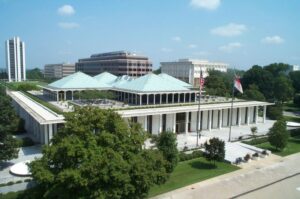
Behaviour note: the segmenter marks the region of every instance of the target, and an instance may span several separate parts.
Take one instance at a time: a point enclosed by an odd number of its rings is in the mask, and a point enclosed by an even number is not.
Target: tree
[[[251,127],[251,131],[253,139],[256,140],[257,128],[258,127]]]
[[[280,103],[282,103],[291,99],[294,95],[294,90],[292,84],[292,83],[287,77],[282,75],[276,78],[275,81],[274,88],[275,86],[274,92],[274,96],[276,100]]]
[[[232,85],[232,80],[234,79],[230,79],[230,75],[229,77],[228,74],[218,71],[213,70],[209,71],[209,76],[205,78],[205,89],[207,93],[211,95],[224,96],[229,96],[231,95]]]
[[[176,138],[175,133],[167,131],[169,132],[162,132],[162,133],[158,135],[157,139],[155,139],[156,145],[159,151],[161,151],[165,159],[168,161],[167,172],[170,173],[173,171],[176,166],[178,162],[178,152]]]
[[[251,84],[247,90],[245,90],[244,94],[240,96],[248,100],[264,101],[265,101],[265,99],[264,95],[260,92],[258,87],[256,86],[258,85],[252,84]]]
[[[153,73],[158,75],[159,74],[161,73],[161,67],[159,67],[159,68],[153,71]]]
[[[249,89],[251,84],[254,84],[258,86],[260,92],[263,93],[264,97],[268,100],[273,100],[274,96],[273,92],[274,90],[274,77],[272,73],[267,70],[264,70],[261,66],[255,65],[250,70],[246,71],[243,77],[242,78],[242,84],[245,90]]]
[[[108,91],[91,90],[84,90],[86,91],[81,91],[74,94],[74,97],[78,99],[92,100],[99,99],[114,99],[115,97],[115,96],[112,92]]]
[[[273,63],[271,64],[270,64],[266,66],[264,66],[264,70],[266,70],[272,73],[274,77],[277,77],[281,75],[285,75],[288,70],[291,66],[292,65],[281,63]]]
[[[143,146],[146,135],[139,124],[132,124],[128,125],[119,115],[111,110],[104,110],[91,107],[86,107],[78,109],[72,113],[66,114],[66,122],[64,127],[56,134],[52,140],[52,144],[44,147],[42,158],[31,163],[30,168],[33,177],[44,194],[42,197],[47,198],[142,198],[146,197],[151,185],[164,183],[168,176],[166,169],[166,162],[159,150],[143,149]]]
[[[215,166],[215,161],[223,161],[225,157],[225,142],[217,138],[213,138],[209,140],[210,141],[204,143],[205,152],[205,156],[208,161],[213,161]]]
[[[300,93],[300,71],[293,71],[289,73],[289,76],[293,84],[293,87],[296,92]]]
[[[273,120],[275,120],[280,119],[283,115],[283,109],[281,105],[279,104],[277,104],[273,106],[267,106],[267,110],[266,113],[267,117]]]
[[[12,133],[16,131],[18,129],[19,119],[16,114],[11,104],[11,99],[7,96],[6,95],[4,87],[0,86],[0,139],[0,162],[9,160],[18,157],[18,144],[17,140],[12,137]]]
[[[35,80],[39,80],[44,79],[44,75],[43,74],[39,68],[33,68],[35,69],[28,70],[26,71],[26,75],[27,79]]]
[[[286,121],[282,118],[280,119],[274,123],[273,127],[269,130],[268,137],[268,141],[269,139],[270,144],[276,148],[276,150],[278,150],[282,151],[286,146],[288,142],[289,134],[286,127]]]

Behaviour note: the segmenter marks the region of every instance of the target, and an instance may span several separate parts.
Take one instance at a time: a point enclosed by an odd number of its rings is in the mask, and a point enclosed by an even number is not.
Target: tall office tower
[[[18,82],[27,80],[26,79],[26,72],[25,53],[25,43],[21,41],[19,37],[15,37],[11,39],[6,41],[6,56],[7,70],[8,78],[9,82],[14,81]]]
[[[91,55],[90,58],[81,59],[75,64],[75,68],[76,72],[79,71],[83,72],[89,75],[94,76],[99,74],[105,71],[113,74],[118,76],[125,75],[136,77],[142,76],[151,72],[152,70],[152,62],[148,58],[148,57],[137,55],[133,53],[125,51],[117,51],[115,52],[111,52]]]

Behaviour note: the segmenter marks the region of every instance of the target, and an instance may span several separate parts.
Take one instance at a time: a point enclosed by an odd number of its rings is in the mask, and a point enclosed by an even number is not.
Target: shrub
[[[261,144],[267,142],[268,142],[268,137],[261,137],[263,138],[258,138],[248,141],[243,141],[243,143],[251,145],[256,145]]]
[[[267,117],[273,120],[277,120],[282,117],[283,113],[283,109],[282,106],[278,105],[274,105],[276,106],[267,106],[267,111],[266,113]]]
[[[203,157],[203,152],[198,150],[196,151],[191,152],[193,153],[187,154],[183,152],[179,153],[179,161],[185,161],[198,158],[201,157]]]
[[[279,150],[282,151],[286,146],[288,142],[289,134],[286,128],[286,121],[283,119],[279,119],[281,120],[276,121],[273,126],[269,131],[268,135],[268,139],[271,145],[277,149],[275,150]]]
[[[247,163],[248,159],[249,161],[251,157],[250,154],[246,154],[244,158],[244,159]]]
[[[215,161],[223,161],[225,157],[225,142],[217,138],[213,138],[208,141],[210,142],[205,142],[204,146],[205,150],[205,156],[208,161],[213,161],[215,166]]]
[[[259,157],[259,154],[257,152],[253,154],[252,157]]]
[[[18,139],[18,143],[19,147],[24,147],[33,146],[34,145],[34,141],[30,138],[29,137],[25,137],[21,139]]]
[[[263,150],[262,153],[264,155],[268,155],[268,154],[267,150]]]
[[[237,165],[241,163],[243,159],[241,157],[237,157],[239,158],[236,158],[235,164],[237,164]]]

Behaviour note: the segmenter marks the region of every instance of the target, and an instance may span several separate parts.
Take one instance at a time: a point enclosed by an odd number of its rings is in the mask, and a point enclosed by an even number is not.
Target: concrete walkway
[[[9,192],[15,192],[31,188],[35,186],[35,183],[33,182],[25,182],[16,184],[10,186],[0,187],[0,193],[5,194]]]
[[[160,199],[179,199],[183,198],[188,199],[197,199],[206,198],[204,199],[216,198],[220,199],[225,198],[231,198],[239,196],[245,196],[245,193],[249,194],[265,186],[270,184],[279,182],[289,176],[292,176],[300,172],[300,153],[285,157],[280,157],[275,155],[271,155],[270,157],[242,165],[243,169],[217,177],[201,182],[178,189],[155,197],[153,198]],[[270,192],[269,198],[276,199],[280,197],[274,193]]]

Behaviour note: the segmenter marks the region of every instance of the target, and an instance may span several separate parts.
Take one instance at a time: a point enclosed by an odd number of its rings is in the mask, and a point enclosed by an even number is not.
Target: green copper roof
[[[117,88],[119,86],[125,83],[127,83],[133,80],[134,80],[134,78],[127,75],[124,75],[119,77],[113,82],[112,82],[111,86],[112,84],[112,86]]]
[[[140,92],[151,92],[170,91],[184,91],[189,90],[189,89],[180,85],[176,84],[161,77],[157,75],[151,73],[144,76],[138,78],[129,82],[116,86],[116,88]]]
[[[115,81],[118,77],[112,74],[107,72],[103,72],[103,73],[97,75],[92,78],[96,79],[99,83],[103,84],[102,83],[110,85],[111,84]]]
[[[89,89],[104,88],[111,87],[107,85],[108,84],[98,82],[97,80],[90,76],[81,72],[77,72],[73,74],[65,77],[50,84],[48,86],[55,88],[68,89],[83,89],[87,88]]]
[[[165,73],[160,73],[158,76],[163,78],[173,83],[184,87],[190,88],[193,86],[183,81],[173,77],[174,76],[171,76]]]

